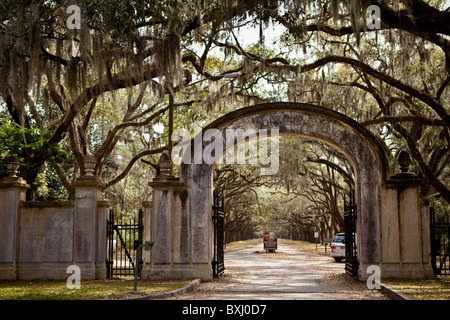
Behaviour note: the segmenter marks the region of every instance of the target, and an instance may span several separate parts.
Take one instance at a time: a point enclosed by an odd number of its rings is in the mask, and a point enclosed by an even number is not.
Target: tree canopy
[[[0,0],[0,85],[2,133],[17,127],[21,132],[21,156],[24,163],[33,164],[33,170],[25,165],[21,169],[22,176],[35,186],[29,197],[42,186],[43,174],[66,191],[68,197],[72,194],[71,181],[85,172],[84,161],[86,156],[93,155],[96,161],[95,172],[105,182],[105,192],[123,202],[134,193],[138,199],[139,178],[151,179],[157,170],[158,154],[172,148],[171,133],[178,128],[194,132],[193,122],[203,125],[230,111],[253,103],[276,101],[312,102],[343,113],[364,125],[385,143],[395,169],[395,157],[402,148],[408,150],[413,158],[415,172],[424,178],[423,196],[437,196],[445,203],[450,203],[449,167],[450,157],[449,111],[450,89],[450,11],[443,0],[370,1],[366,0],[269,0],[124,1],[120,0],[68,1],[16,1]],[[274,179],[269,184],[283,184],[286,191],[297,190],[304,202],[308,195],[295,188],[301,185],[302,173],[309,172],[307,185],[334,193],[341,189],[333,179],[348,185],[351,174],[341,158],[322,145],[319,154],[297,154],[307,171],[296,171],[289,165],[285,169],[298,177],[287,188],[287,182]],[[16,143],[3,140],[0,157],[3,162]],[[331,212],[333,204],[324,191],[324,202],[320,206]],[[240,79],[231,80],[221,76],[237,72]],[[316,199],[296,205],[312,208]],[[295,153],[293,140],[285,148]],[[303,141],[305,149],[315,144]],[[63,151],[71,156],[61,157]],[[229,168],[228,175],[236,168]]]

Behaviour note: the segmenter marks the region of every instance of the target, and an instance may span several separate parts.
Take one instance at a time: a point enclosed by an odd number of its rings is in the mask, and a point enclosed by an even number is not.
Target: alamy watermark
[[[66,12],[66,13],[71,15],[67,18],[66,23],[67,27],[71,30],[76,29],[81,29],[81,11],[79,6],[75,5],[71,5],[67,7]]]
[[[375,5],[371,5],[367,7],[367,11],[366,12],[368,16],[366,20],[366,25],[368,29],[372,30],[377,29],[381,29],[381,10],[379,6]]]
[[[371,265],[367,267],[366,273],[371,274],[368,278],[366,282],[367,288],[370,289],[376,289],[380,290],[381,288],[381,270],[379,266],[375,265]]]
[[[80,289],[81,287],[81,270],[79,266],[75,265],[71,265],[67,268],[66,272],[71,274],[68,278],[66,284],[66,285],[69,290]]]
[[[176,164],[200,164],[204,163],[209,164],[244,164],[257,165],[259,160],[261,175],[273,175],[278,173],[279,165],[279,129],[237,129],[229,128],[224,131],[217,129],[209,129],[199,133],[192,139],[188,130],[179,129],[174,131],[172,135],[172,141],[179,142],[174,147],[171,155],[172,161]]]
[[[366,25],[368,29],[372,30],[377,29],[381,29],[381,8],[377,5],[371,5],[367,7],[366,14],[367,14],[366,21]],[[66,13],[70,15],[66,21],[67,27],[72,30],[75,29],[81,29],[81,11],[79,5],[71,5],[66,8]]]

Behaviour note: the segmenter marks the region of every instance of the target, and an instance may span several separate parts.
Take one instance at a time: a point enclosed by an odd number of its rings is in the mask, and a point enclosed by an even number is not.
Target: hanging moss
[[[181,62],[181,39],[179,34],[174,33],[170,33],[163,39],[155,41],[154,47],[154,53],[152,56],[152,63],[159,71],[160,75],[160,83],[172,89],[176,86],[182,83],[183,70]]]

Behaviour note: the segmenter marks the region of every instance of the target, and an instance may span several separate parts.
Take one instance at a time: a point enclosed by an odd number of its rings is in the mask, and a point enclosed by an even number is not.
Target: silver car
[[[331,255],[335,260],[337,262],[341,262],[344,258],[345,260],[345,233],[340,233],[336,234],[331,243],[330,247],[330,251]],[[356,254],[357,250],[357,234],[353,233],[354,238],[353,249],[354,250],[354,254]]]
[[[335,259],[336,262],[341,262],[344,258],[345,260],[345,233],[340,233],[336,234],[331,243],[330,248],[330,252],[331,256]]]

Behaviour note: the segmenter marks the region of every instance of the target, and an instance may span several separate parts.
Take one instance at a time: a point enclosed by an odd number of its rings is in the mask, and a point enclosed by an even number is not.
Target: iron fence
[[[221,201],[216,191],[214,191],[213,204],[213,217],[214,232],[213,236],[214,240],[214,253],[212,262],[213,274],[214,277],[219,277],[223,273],[225,269],[224,260],[224,203],[223,199]]]
[[[437,216],[433,207],[430,207],[430,215],[431,257],[431,262],[435,277],[436,276],[450,276],[450,230],[450,214],[446,214]]]
[[[136,250],[142,242],[143,236],[143,214],[142,209],[139,210],[138,215],[128,216],[114,216],[114,212],[111,208],[107,225],[108,250],[107,255],[107,277],[122,276],[134,275],[136,259]],[[140,276],[142,267],[142,252],[138,252],[138,276]]]
[[[345,236],[345,267],[346,273],[352,276],[358,276],[359,263],[357,255],[357,214],[357,209],[354,190],[350,190],[348,200],[344,197],[344,214]]]

